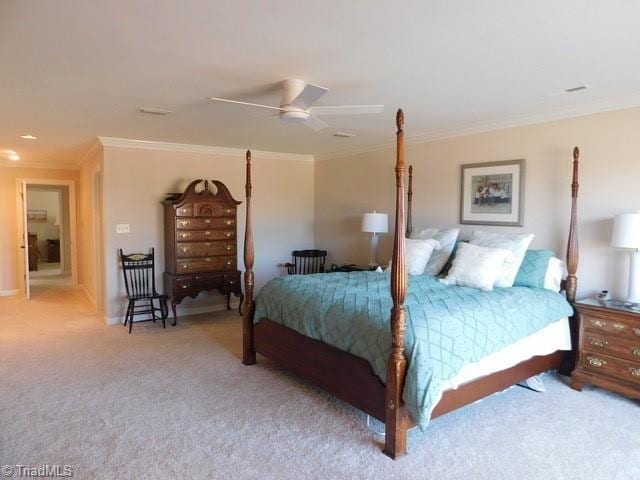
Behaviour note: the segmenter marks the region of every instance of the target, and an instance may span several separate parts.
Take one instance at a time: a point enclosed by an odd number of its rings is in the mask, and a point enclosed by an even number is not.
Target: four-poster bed
[[[391,349],[386,364],[386,382],[382,382],[367,360],[302,334],[295,330],[267,318],[254,319],[256,308],[254,301],[254,251],[251,208],[251,153],[246,154],[246,221],[244,255],[245,265],[245,306],[243,318],[243,364],[248,365],[256,364],[256,351],[275,361],[339,398],[385,423],[385,440],[384,453],[395,459],[407,452],[407,429],[416,424],[403,401],[403,393],[409,365],[405,352],[406,315],[405,300],[407,295],[408,281],[405,264],[405,236],[410,236],[412,229],[411,209],[412,199],[412,168],[409,166],[408,219],[405,213],[403,114],[399,109],[396,117],[397,143],[395,172],[396,182],[396,210],[390,284],[392,305],[390,321]],[[465,383],[454,389],[446,390],[430,413],[432,419],[511,386],[527,378],[548,370],[560,367],[563,358],[572,355],[558,349],[550,354],[534,356],[513,366]],[[575,147],[573,160],[572,207],[567,256],[568,277],[564,283],[566,298],[570,304],[575,300],[578,251],[576,226],[578,158],[579,152]]]

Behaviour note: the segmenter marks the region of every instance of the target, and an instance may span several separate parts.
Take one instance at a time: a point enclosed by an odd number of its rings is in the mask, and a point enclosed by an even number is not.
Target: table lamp
[[[611,243],[613,247],[630,249],[629,287],[627,301],[636,304],[640,303],[640,212],[622,214],[615,217]]]
[[[374,213],[367,213],[363,214],[361,232],[372,233],[371,240],[370,260],[368,264],[372,267],[378,266],[378,254],[379,238],[377,234],[382,233],[388,233],[388,215],[384,213],[377,213],[374,209]]]

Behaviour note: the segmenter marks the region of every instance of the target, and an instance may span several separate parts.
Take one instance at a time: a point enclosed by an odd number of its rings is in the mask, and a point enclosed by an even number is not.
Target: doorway
[[[53,289],[68,289],[77,287],[77,277],[75,229],[75,185],[73,181],[21,179],[18,186],[21,202],[20,228],[23,235],[22,248],[24,275],[24,290],[27,298],[31,298],[32,293],[38,294]]]

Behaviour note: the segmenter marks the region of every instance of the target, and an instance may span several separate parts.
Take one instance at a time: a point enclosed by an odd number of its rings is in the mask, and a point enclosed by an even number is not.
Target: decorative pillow
[[[440,249],[435,251],[430,258],[424,273],[432,276],[436,276],[440,273],[452,254],[459,232],[458,228],[446,229],[429,228],[421,231],[411,238],[420,239],[434,239],[438,241],[440,245]]]
[[[439,280],[445,284],[467,286],[481,289],[487,291],[492,290],[506,260],[512,256],[510,250],[485,247],[467,243],[459,243],[456,254],[448,274],[446,278]]]
[[[429,259],[434,251],[440,248],[440,244],[435,239],[412,239],[408,238],[406,241],[405,262],[408,275],[423,275]],[[390,272],[391,264],[391,259],[388,264],[387,268]]]
[[[502,287],[511,287],[513,284],[525,255],[526,251],[534,236],[533,234],[516,234],[496,233],[480,231],[474,231],[469,242],[471,244],[492,248],[505,249],[511,251],[513,255],[506,260],[497,279],[495,286]]]
[[[547,250],[527,250],[514,282],[513,286],[519,286],[535,288],[544,288],[545,284],[545,280],[550,260],[554,256],[554,252]]]
[[[549,261],[548,267],[546,272],[544,284],[544,288],[552,291],[559,292],[561,288],[561,283],[563,278],[565,274],[565,268],[564,263],[560,258],[552,257]]]

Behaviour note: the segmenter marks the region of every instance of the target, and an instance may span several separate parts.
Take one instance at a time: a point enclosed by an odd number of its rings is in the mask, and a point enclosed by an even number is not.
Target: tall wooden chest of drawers
[[[580,318],[579,345],[579,359],[571,379],[571,387],[579,391],[584,384],[590,384],[618,392],[631,397],[640,398],[640,313],[615,303],[600,304],[595,298],[574,303]]]
[[[171,194],[164,200],[165,258],[164,289],[166,294],[170,296],[175,325],[177,320],[176,307],[186,297],[194,298],[202,291],[216,290],[227,297],[227,309],[230,309],[230,297],[232,293],[240,298],[241,306],[243,301],[240,272],[237,267],[237,207],[240,203],[233,198],[225,185],[220,181],[194,180],[182,194]]]

